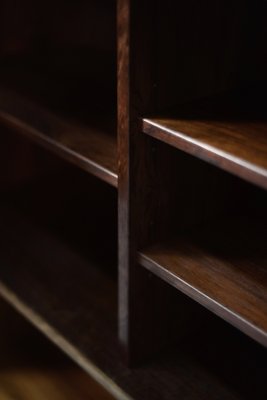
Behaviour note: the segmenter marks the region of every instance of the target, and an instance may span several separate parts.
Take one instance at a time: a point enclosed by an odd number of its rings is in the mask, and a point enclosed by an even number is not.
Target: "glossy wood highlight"
[[[103,271],[100,266],[83,258],[79,253],[70,247],[66,240],[59,238],[49,230],[41,228],[14,209],[2,208],[1,217],[1,279],[0,290],[2,297],[26,317],[56,344],[80,365],[95,379],[117,398],[123,399],[128,398],[104,372],[112,371],[113,362],[119,352],[116,337],[116,285],[114,279]]]
[[[153,400],[246,400],[267,398],[266,374],[267,366],[266,349],[254,340],[266,345],[266,205],[266,126],[266,20],[266,2],[225,1],[121,0],[79,1],[49,0],[42,2],[1,0],[0,5],[0,120],[2,127],[0,182],[0,293],[4,298],[118,399]],[[226,93],[230,96],[216,108],[213,103],[201,100]],[[242,90],[238,102],[234,97],[234,90]],[[252,95],[247,87],[254,89],[262,94]],[[228,112],[229,98],[233,108]]]
[[[1,205],[1,255],[0,290],[1,296],[30,321],[51,340],[72,358],[117,399],[135,399],[142,400],[148,398],[153,400],[188,399],[197,400],[215,396],[219,400],[229,399],[233,400],[250,399],[252,394],[266,393],[263,376],[267,373],[262,350],[242,336],[222,325],[212,322],[210,331],[193,331],[194,339],[190,334],[169,351],[158,356],[156,360],[138,368],[128,369],[119,359],[116,323],[116,286],[113,279],[103,272],[100,265],[95,265],[84,259],[54,234],[34,224],[13,209]],[[229,352],[232,356],[229,369]],[[250,379],[243,380],[249,373]],[[248,357],[249,364],[244,363]]]
[[[94,400],[98,399],[105,400],[115,399],[108,393],[80,368],[67,357],[7,304],[1,298],[0,307],[1,316],[0,327],[0,396],[1,400],[19,399],[22,400],[45,400],[49,399],[56,400]]]
[[[194,230],[168,242],[155,245],[141,252],[139,256],[140,263],[152,272],[229,322],[265,346],[267,346],[267,272],[266,267],[267,257],[266,242],[267,238],[266,221],[246,217],[240,218],[235,217],[235,219],[226,219]]]
[[[189,117],[173,118],[143,118],[142,127],[143,132],[155,138],[171,145],[194,156],[211,163],[218,167],[223,169],[260,186],[267,189],[267,122],[259,120],[238,119],[221,119],[213,116],[209,119],[195,117],[190,117],[189,111]]]

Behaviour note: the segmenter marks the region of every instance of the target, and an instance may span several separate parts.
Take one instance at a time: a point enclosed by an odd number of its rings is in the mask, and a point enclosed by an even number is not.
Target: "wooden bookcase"
[[[0,59],[1,188],[0,295],[118,399],[249,399],[266,397],[267,291],[267,134],[265,98],[267,57],[265,16],[266,2],[217,1],[125,0],[78,1],[74,3],[59,0],[36,3],[32,0],[14,1],[2,0],[0,4]]]

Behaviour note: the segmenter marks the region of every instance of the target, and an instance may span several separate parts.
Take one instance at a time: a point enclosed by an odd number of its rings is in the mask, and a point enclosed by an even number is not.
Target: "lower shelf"
[[[118,399],[190,399],[197,400],[211,398],[216,400],[237,399],[265,398],[267,390],[264,383],[266,375],[266,355],[261,347],[220,321],[218,329],[205,327],[205,332],[198,326],[198,332],[164,354],[157,356],[157,360],[139,368],[127,369],[120,360],[120,354],[117,340],[116,305],[116,282],[114,278],[102,270],[100,265],[91,264],[65,243],[63,239],[32,222],[15,208],[1,204],[0,275],[0,292],[3,298],[11,304]]]
[[[244,217],[226,219],[194,229],[180,237],[144,250],[140,255],[140,264],[212,311],[222,317],[265,346],[267,346],[267,273],[266,266],[267,258],[266,243],[267,233],[265,219]]]
[[[57,400],[93,400],[97,399],[106,400],[114,400],[114,397],[108,393],[80,368],[66,356],[39,332],[35,329],[21,316],[17,313],[5,302],[0,299],[0,311],[1,315],[0,326],[0,396],[1,400],[19,399],[22,400],[44,400],[48,399]]]
[[[23,314],[44,333],[89,372],[92,376],[120,398],[124,398],[119,388],[103,375],[94,364],[95,362],[108,371],[112,371],[113,361],[117,356],[118,348],[116,341],[116,286],[114,279],[90,262],[86,261],[50,232],[42,230],[30,223],[14,210],[2,208],[1,213],[1,240],[0,249],[1,275],[0,292],[4,298]]]

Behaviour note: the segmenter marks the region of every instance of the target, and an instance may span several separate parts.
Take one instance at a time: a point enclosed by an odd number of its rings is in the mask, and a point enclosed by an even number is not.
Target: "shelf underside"
[[[1,203],[0,276],[0,294],[71,357],[118,398],[151,399],[193,399],[197,400],[210,398],[223,400],[228,399],[250,399],[253,393],[256,397],[266,393],[264,385],[266,373],[265,354],[260,347],[236,331],[232,332],[230,326],[206,327],[204,336],[199,325],[193,334],[164,354],[158,354],[155,361],[131,370],[126,368],[120,360],[120,351],[117,339],[117,311],[116,282],[113,275],[101,263],[91,262],[74,247],[55,231],[37,223],[16,207]]]
[[[143,119],[143,132],[188,153],[260,186],[267,189],[267,122],[265,110],[241,110],[239,95],[230,99],[226,98],[202,101],[186,106],[182,106],[167,116]],[[252,94],[249,103],[256,98]],[[241,102],[246,102],[245,95]],[[247,103],[245,108],[249,108]]]
[[[59,65],[54,66],[56,55],[49,55],[38,61],[14,59],[8,62],[2,60],[1,72],[0,101],[0,122],[22,134],[26,135],[31,139],[92,174],[114,186],[117,186],[117,156],[116,133],[116,101],[115,92],[111,82],[99,82],[99,77],[88,68],[88,75],[83,72],[80,76],[73,71],[64,71],[64,63],[61,58]],[[97,64],[93,67],[97,70]],[[68,60],[69,69],[70,60]]]
[[[212,311],[222,317],[265,346],[267,346],[267,252],[266,244],[267,236],[266,221],[245,216],[226,219],[194,230],[168,242],[152,246],[140,253],[140,263],[145,267]]]

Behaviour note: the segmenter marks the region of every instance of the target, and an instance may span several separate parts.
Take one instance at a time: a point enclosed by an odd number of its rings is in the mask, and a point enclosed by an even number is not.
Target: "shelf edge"
[[[127,394],[113,381],[92,362],[81,354],[83,353],[78,350],[55,329],[50,325],[37,313],[18,298],[14,292],[10,290],[7,286],[0,281],[0,294],[2,298],[24,317],[43,334],[65,353],[97,382],[102,386],[118,400],[132,400],[134,399]]]
[[[203,143],[197,140],[193,139],[182,133],[160,125],[144,117],[141,121],[142,131],[143,133],[185,152],[215,166],[263,188],[263,189],[267,189],[267,170],[228,153],[220,150],[212,146],[203,144]]]
[[[99,164],[85,157],[71,149],[58,143],[52,139],[49,138],[33,127],[13,116],[0,110],[0,119],[3,124],[7,127],[13,129],[17,132],[24,135],[34,142],[50,151],[64,159],[81,168],[87,172],[106,182],[114,187],[118,187],[118,175]]]
[[[210,311],[226,321],[265,347],[267,347],[267,332],[264,331],[251,323],[238,314],[235,313],[204,293],[169,271],[162,266],[152,260],[143,253],[139,251],[138,256],[138,260],[139,264],[169,284],[206,308]]]

